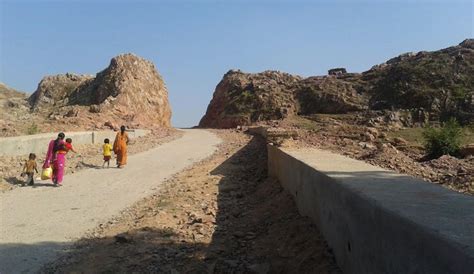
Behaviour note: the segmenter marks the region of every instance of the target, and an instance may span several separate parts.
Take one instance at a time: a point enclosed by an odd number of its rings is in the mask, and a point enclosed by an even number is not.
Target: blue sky
[[[93,74],[107,67],[111,58],[121,53],[132,52],[154,62],[166,82],[173,111],[173,125],[182,127],[196,125],[204,113],[217,83],[229,69],[237,68],[247,72],[257,72],[269,69],[284,71],[305,76],[326,74],[328,69],[342,66],[353,72],[360,72],[403,52],[425,50],[434,50],[457,44],[466,38],[473,37],[474,21],[473,1],[282,1],[73,1],[52,1],[0,0],[0,81],[19,90],[33,92],[41,78],[46,75],[70,72]]]

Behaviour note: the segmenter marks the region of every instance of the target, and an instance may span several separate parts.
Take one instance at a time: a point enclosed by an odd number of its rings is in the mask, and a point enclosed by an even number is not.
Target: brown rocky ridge
[[[170,127],[171,111],[168,99],[168,93],[164,82],[153,63],[133,54],[123,54],[113,58],[107,68],[93,76],[68,73],[61,75],[46,76],[41,80],[36,91],[26,100],[20,100],[17,105],[1,105],[2,112],[21,112],[22,119],[9,118],[9,126],[3,126],[6,122],[2,120],[2,135],[6,136],[28,134],[58,130],[84,130],[108,128],[117,129],[118,125],[123,124],[131,128],[156,127]],[[36,126],[35,130],[31,130],[32,125]]]
[[[217,87],[205,114],[199,123],[199,127],[246,129],[248,125],[261,125],[277,131],[291,132],[285,141],[269,141],[278,145],[288,145],[302,148],[315,147],[331,151],[402,173],[408,174],[462,193],[474,194],[474,109],[474,39],[467,39],[458,45],[437,51],[402,54],[363,73],[349,73],[343,68],[330,69],[327,76],[314,76],[306,78],[277,71],[267,71],[260,73],[245,73],[233,70],[226,73]],[[425,126],[436,127],[450,117],[456,118],[462,125],[462,147],[457,158],[449,155],[429,160],[424,149],[423,134]]]
[[[204,116],[199,123],[199,127],[230,128],[240,125],[249,125],[264,121],[282,119],[296,114],[309,115],[318,113],[333,114],[356,112],[363,113],[375,123],[382,122],[394,122],[404,126],[437,122],[453,116],[465,125],[473,122],[474,114],[474,39],[467,39],[458,45],[433,52],[406,53],[375,66],[363,73],[347,73],[344,68],[330,69],[327,76],[316,76],[305,78],[277,71],[267,71],[260,73],[245,73],[233,70],[226,73],[216,88],[212,99]]]

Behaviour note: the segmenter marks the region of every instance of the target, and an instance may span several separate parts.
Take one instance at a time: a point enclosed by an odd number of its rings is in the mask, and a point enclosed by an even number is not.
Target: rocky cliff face
[[[206,114],[201,120],[199,125],[203,127],[230,128],[239,125],[244,125],[263,120],[281,119],[296,112],[294,99],[292,93],[292,87],[302,78],[290,74],[273,71],[267,71],[260,73],[250,74],[232,70],[225,74],[222,80],[217,86],[213,97],[208,107]]]
[[[73,91],[86,82],[86,81],[95,78],[92,76],[82,75],[78,75],[70,73],[65,74],[55,75],[44,77],[40,82],[36,91],[29,97],[29,101],[31,105],[34,110],[38,110],[40,108],[50,108],[54,106],[63,106],[67,104],[67,101]]]
[[[45,77],[40,83],[37,90],[30,96],[29,101],[33,110],[39,114],[45,115],[50,119],[66,123],[85,124],[91,127],[99,128],[105,125],[116,128],[120,123],[133,127],[142,127],[157,126],[170,127],[171,111],[168,99],[168,93],[162,78],[152,63],[142,58],[132,54],[124,54],[113,58],[106,69],[98,73],[95,77],[91,76],[70,74],[50,76]]]
[[[412,53],[403,54],[388,61],[384,64],[379,65],[364,73],[360,80],[370,87],[367,91],[371,94],[370,103],[370,109],[386,109],[390,108],[401,109],[422,109],[430,113],[434,119],[438,117],[442,119],[451,116],[456,116],[460,121],[468,122],[474,118],[474,39],[467,39],[458,45],[437,51]]]
[[[225,74],[215,91],[206,113],[199,123],[200,127],[209,127],[226,128],[238,125],[248,125],[259,121],[280,119],[297,114],[306,115],[318,113],[339,113],[377,111],[381,110],[394,111],[399,110],[412,121],[437,121],[453,116],[457,118],[463,123],[472,123],[474,119],[474,39],[467,39],[457,46],[431,52],[408,53],[395,57],[362,73],[349,73],[343,68],[329,70],[329,75],[304,78],[284,73],[272,71],[253,74],[231,71]]]
[[[356,90],[350,83],[332,76],[326,77],[311,77],[304,79],[298,76],[276,71],[266,71],[261,73],[251,74],[230,70],[217,86],[206,113],[199,123],[199,127],[230,128],[239,125],[249,125],[253,123],[262,121],[283,119],[291,115],[321,113],[345,113],[350,111],[363,110],[368,100],[358,95]]]

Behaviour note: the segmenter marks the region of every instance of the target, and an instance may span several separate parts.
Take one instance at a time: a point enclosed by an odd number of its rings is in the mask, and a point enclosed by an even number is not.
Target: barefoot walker
[[[125,130],[125,126],[121,126],[120,130],[121,131],[117,133],[114,143],[113,148],[114,152],[117,156],[117,167],[122,168],[127,162],[127,147],[129,140],[128,134]]]
[[[22,174],[23,175],[21,176],[26,175],[27,177],[26,183],[30,186],[34,185],[34,172],[38,173],[36,160],[36,156],[34,153],[30,153],[29,156],[29,160],[25,162]],[[23,187],[25,183],[22,183],[22,185]]]
[[[65,150],[65,146],[66,142],[64,141],[65,133],[59,133],[57,139],[51,140],[49,144],[48,149],[43,166],[43,169],[50,168],[48,167],[52,166],[53,170],[52,180],[55,185],[62,185],[63,175],[64,175],[65,157],[65,153],[60,153]]]
[[[107,137],[105,140],[104,138],[103,153],[103,161],[104,159],[103,166],[101,167],[105,167],[106,162],[107,163],[107,167],[111,166],[110,165],[110,160],[112,156],[112,152],[113,148],[111,144],[110,145],[110,141]]]

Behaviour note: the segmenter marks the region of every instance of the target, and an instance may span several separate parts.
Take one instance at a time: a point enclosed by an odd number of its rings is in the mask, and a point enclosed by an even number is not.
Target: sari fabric
[[[45,158],[44,164],[43,165],[43,169],[49,168],[53,160],[54,154],[53,152],[54,148],[54,144],[55,140],[51,140],[49,143],[47,152]]]
[[[46,155],[44,165],[43,163],[43,168],[47,168],[51,166],[52,166],[53,172],[52,181],[61,184],[63,180],[65,164],[66,164],[66,154],[62,153],[58,153],[58,151],[54,151],[55,141],[56,140],[51,140],[48,146],[48,150]],[[64,147],[65,143],[65,141],[63,140],[59,140],[59,147]]]
[[[117,165],[122,166],[126,165],[127,161],[127,144],[129,140],[127,132],[122,133],[118,132],[115,139],[113,147],[114,152],[117,156]]]

